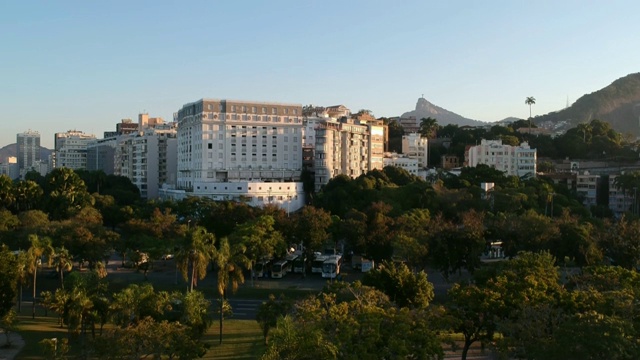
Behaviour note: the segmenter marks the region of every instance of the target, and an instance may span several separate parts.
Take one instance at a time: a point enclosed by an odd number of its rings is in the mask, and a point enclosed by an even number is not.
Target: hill
[[[418,99],[415,110],[403,113],[401,117],[404,118],[415,117],[418,124],[419,124],[420,119],[430,117],[436,119],[439,125],[444,126],[450,124],[455,124],[461,126],[482,126],[487,124],[487,123],[480,121],[467,118],[435,105],[421,97]]]
[[[609,123],[617,132],[632,134],[636,136],[640,135],[639,117],[640,113],[640,73],[634,73],[616,80],[605,88],[583,96],[569,107],[559,111],[536,117],[533,120],[537,125],[558,130],[566,130],[582,123],[586,123],[594,119],[598,119]]]
[[[12,143],[14,144],[9,144],[1,148],[0,149],[0,163],[5,163],[8,157],[17,157],[17,143]],[[40,158],[43,160],[47,160],[50,154],[52,154],[53,150],[48,149],[41,146],[40,149]]]

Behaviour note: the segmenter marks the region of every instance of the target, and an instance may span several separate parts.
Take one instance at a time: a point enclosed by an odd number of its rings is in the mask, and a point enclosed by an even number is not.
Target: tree
[[[239,285],[244,283],[244,277],[243,270],[250,267],[250,261],[245,255],[246,249],[243,244],[238,244],[231,246],[227,238],[222,238],[219,242],[218,248],[215,254],[214,259],[218,269],[217,276],[217,280],[218,284],[217,288],[220,299],[220,336],[219,340],[222,344],[223,321],[224,315],[223,307],[226,300],[228,284],[231,283],[232,294],[236,292]]]
[[[270,294],[268,300],[262,303],[258,308],[256,319],[263,333],[265,346],[269,344],[269,333],[270,329],[276,327],[279,319],[285,316],[292,309],[292,304],[282,296],[278,299],[272,294]]]
[[[180,244],[176,257],[177,265],[185,280],[190,283],[190,292],[197,284],[197,280],[202,280],[206,275],[206,271],[210,260],[214,258],[215,252],[215,236],[202,227],[197,227],[187,233]],[[189,275],[189,268],[191,268],[191,272]]]
[[[478,341],[485,343],[492,340],[496,329],[496,323],[499,313],[504,310],[504,306],[503,302],[500,298],[500,294],[495,292],[490,289],[473,285],[465,285],[455,284],[448,292],[449,303],[447,305],[447,312],[452,319],[452,328],[454,332],[463,334],[464,340],[461,359],[466,360],[467,354],[472,344]]]
[[[36,285],[37,271],[41,264],[42,256],[52,254],[53,250],[50,239],[45,237],[41,238],[36,235],[30,235],[29,237],[30,247],[27,252],[29,261],[28,266],[28,272],[33,275],[33,281],[32,318],[35,318],[36,294]]]
[[[4,245],[0,245],[0,319],[7,315],[13,306],[17,294],[18,274],[18,260],[16,256],[7,249]]]
[[[286,245],[280,232],[274,229],[274,220],[272,216],[264,215],[256,219],[245,223],[239,226],[231,236],[232,244],[242,244],[246,249],[246,257],[250,260],[251,278],[253,286],[254,271],[253,270],[256,263],[264,257],[276,255],[282,255],[286,250]]]
[[[532,112],[531,114],[532,108],[532,104],[533,106],[536,102],[536,99],[532,96],[526,97],[525,104],[529,106],[530,110],[529,123],[529,133],[531,133],[531,126]]]
[[[419,132],[421,137],[431,138],[435,137],[436,131],[438,128],[438,124],[436,119],[429,117],[425,118],[422,118],[420,121]]]
[[[17,212],[21,212],[36,209],[41,207],[40,203],[42,198],[43,192],[42,188],[36,182],[29,180],[24,180],[17,183],[15,187],[15,207]]]
[[[374,287],[384,293],[400,307],[421,308],[427,308],[434,295],[434,289],[433,284],[428,281],[427,274],[423,271],[416,273],[412,272],[404,263],[387,262],[385,261],[378,267],[369,271],[362,280],[363,285]]]
[[[54,251],[53,257],[54,261],[53,264],[56,270],[60,277],[61,288],[64,289],[64,271],[70,271],[73,267],[72,260],[71,256],[68,251],[64,246]]]
[[[84,207],[91,204],[92,199],[87,190],[83,180],[71,169],[67,168],[57,168],[47,174],[45,179],[46,183],[45,193],[48,200],[48,209],[51,216],[57,219],[65,219],[76,213]]]
[[[14,189],[13,181],[11,179],[8,175],[2,174],[0,177],[0,206],[6,209],[11,209],[13,204],[15,200]]]

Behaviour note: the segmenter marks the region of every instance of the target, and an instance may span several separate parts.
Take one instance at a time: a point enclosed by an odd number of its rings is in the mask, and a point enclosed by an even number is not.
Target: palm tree
[[[529,123],[529,133],[531,133],[531,124],[532,114],[532,110],[531,106],[536,103],[536,99],[532,96],[526,97],[525,104],[529,106],[530,110]]]
[[[422,118],[420,121],[419,131],[421,138],[425,138],[436,137],[434,136],[438,128],[438,124],[436,119],[429,117],[425,118]]]
[[[206,275],[207,267],[215,252],[215,238],[213,234],[208,232],[204,227],[198,227],[187,233],[183,240],[179,250],[176,255],[176,259],[177,265],[185,280],[190,283],[190,291],[192,291],[198,280],[202,280]],[[189,275],[189,267],[191,267],[191,272]]]
[[[68,250],[62,247],[55,251],[54,260],[53,264],[56,270],[60,277],[61,288],[64,289],[64,271],[69,271],[73,268],[72,262],[72,258]]]
[[[36,290],[36,285],[37,271],[41,263],[41,259],[43,255],[49,255],[53,253],[53,249],[49,238],[39,238],[38,235],[32,234],[29,237],[29,241],[31,245],[27,252],[29,261],[28,264],[28,272],[33,275],[33,288],[32,311],[32,318],[35,318]]]
[[[232,289],[232,293],[236,292],[239,285],[244,283],[244,277],[243,270],[250,267],[250,261],[245,255],[246,247],[241,244],[232,247],[227,238],[221,238],[216,254],[215,260],[218,270],[217,278],[218,282],[218,292],[220,296],[220,336],[219,340],[222,344],[222,336],[224,312],[224,304],[226,300],[226,293],[228,285],[231,283]]]

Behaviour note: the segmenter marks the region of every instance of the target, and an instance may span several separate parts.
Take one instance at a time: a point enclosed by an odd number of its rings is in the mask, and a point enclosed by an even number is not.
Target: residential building
[[[17,162],[21,177],[30,170],[32,170],[41,159],[40,152],[40,134],[36,131],[29,130],[25,132],[17,134]]]
[[[600,181],[600,176],[598,175],[591,174],[587,171],[585,171],[576,175],[576,190],[578,195],[582,200],[584,205],[588,208],[597,204],[597,195],[598,185]]]
[[[17,157],[8,157],[1,163],[0,164],[0,175],[6,175],[13,180],[18,179],[20,176],[19,170],[17,162]]]
[[[480,145],[471,146],[468,151],[468,165],[474,167],[480,164],[485,164],[503,172],[507,175],[512,176],[517,176],[523,178],[536,176],[536,149],[531,149],[528,143],[524,142],[519,146],[503,145],[501,140],[488,140],[482,139]]]
[[[116,124],[116,131],[108,131],[104,132],[104,137],[105,139],[122,135],[130,134],[138,131],[139,127],[139,123],[134,123],[131,119],[127,118],[128,119],[122,119],[121,122]]]
[[[89,143],[97,138],[91,134],[86,134],[80,131],[70,130],[64,133],[56,133],[54,136],[54,152],[52,164],[52,168],[67,168],[75,170],[87,168],[87,148]]]
[[[418,160],[418,166],[422,168],[428,167],[428,152],[429,140],[425,137],[421,137],[419,133],[414,132],[402,136],[402,153],[410,158],[414,158]]]
[[[460,167],[460,161],[458,156],[452,155],[444,155],[441,157],[442,167],[443,169],[447,170],[455,168]]]
[[[102,139],[95,139],[87,144],[87,170],[92,171],[102,171],[108,175],[114,174],[116,148],[118,143],[118,137],[109,137]]]
[[[155,118],[160,120],[152,123],[145,123],[139,132],[118,137],[115,149],[114,174],[129,178],[139,189],[142,198],[155,198],[159,196],[159,190],[164,186],[175,186],[177,182],[177,131],[175,123],[164,123],[161,118]],[[145,114],[140,114],[140,124],[143,124],[143,120],[149,117]]]
[[[630,192],[616,187],[616,178],[620,175],[613,174],[609,176],[609,194],[608,200],[610,209],[616,218],[621,218],[626,212],[638,212],[638,209],[633,206],[638,194],[637,188]]]
[[[405,170],[412,175],[419,176],[419,170],[423,169],[420,167],[418,159],[409,157],[403,154],[391,153],[385,153],[384,162],[384,166],[394,166]]]
[[[176,113],[175,118],[178,124],[177,136],[178,142],[178,178],[174,193],[166,196],[180,196],[180,190],[186,195],[205,196],[215,198],[242,196],[245,202],[268,204],[270,198],[273,203],[294,211],[304,206],[304,197],[302,187],[297,185],[302,169],[303,118],[301,105],[297,104],[209,99],[202,99],[185,105]],[[270,183],[272,193],[276,188],[285,192],[281,194],[282,200],[273,199],[268,187],[249,185],[254,183]],[[231,194],[227,192],[233,187],[237,193]]]

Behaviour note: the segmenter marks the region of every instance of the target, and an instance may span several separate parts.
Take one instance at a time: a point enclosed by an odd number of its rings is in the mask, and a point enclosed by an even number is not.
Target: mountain
[[[5,163],[8,157],[17,157],[17,143],[13,143],[0,148],[0,163]],[[47,160],[48,156],[52,154],[53,150],[48,149],[41,146],[40,149],[40,158],[43,160]]]
[[[415,117],[418,124],[418,126],[421,119],[430,117],[436,119],[439,125],[444,126],[450,124],[455,124],[461,126],[482,126],[487,124],[481,121],[470,119],[457,114],[435,105],[421,97],[418,99],[415,110],[402,114],[401,118]]]
[[[565,130],[590,121],[596,119],[607,122],[618,132],[640,135],[640,73],[634,73],[616,80],[605,88],[583,96],[566,109],[536,117],[532,120],[540,126],[561,130]]]

